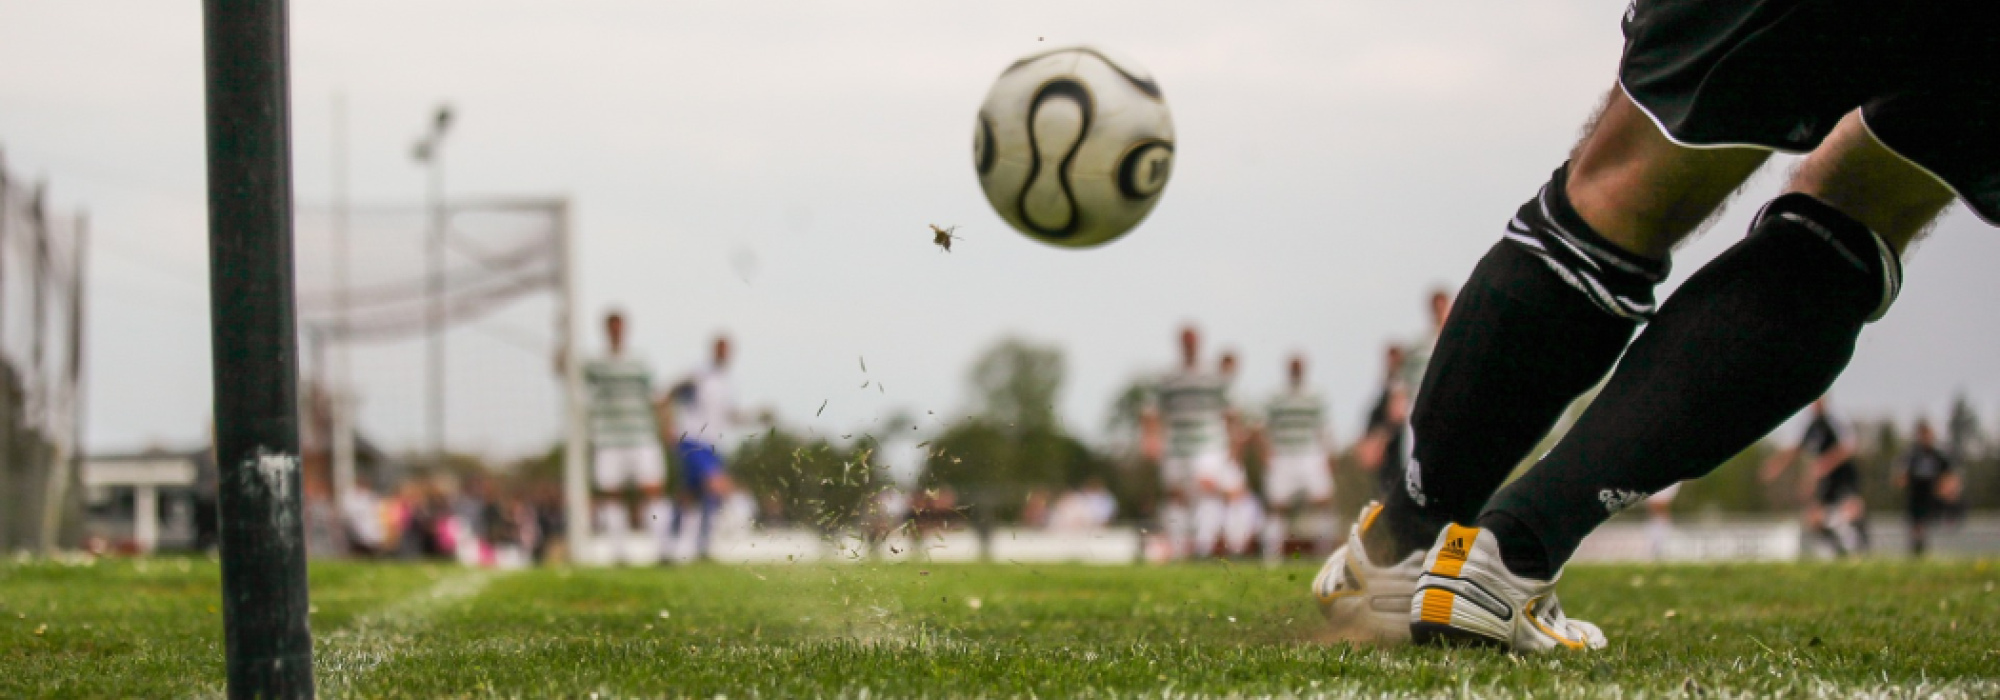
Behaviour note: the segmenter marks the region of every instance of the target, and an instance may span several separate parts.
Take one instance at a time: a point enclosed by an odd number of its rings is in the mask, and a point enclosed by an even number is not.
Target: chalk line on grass
[[[424,591],[357,618],[348,625],[317,637],[314,652],[316,688],[324,696],[343,695],[366,680],[376,669],[397,657],[411,640],[430,626],[432,616],[441,609],[479,594],[496,577],[492,571],[470,570],[447,575]]]

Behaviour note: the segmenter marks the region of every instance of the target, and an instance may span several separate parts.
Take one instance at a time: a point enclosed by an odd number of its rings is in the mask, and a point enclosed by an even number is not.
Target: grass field
[[[1593,654],[1521,658],[1479,650],[1353,647],[1321,641],[1321,622],[1304,588],[1314,569],[1303,563],[1278,569],[1215,564],[1151,568],[1018,565],[827,565],[532,571],[504,574],[436,566],[318,564],[310,571],[319,688],[331,697],[544,696],[852,697],[1199,696],[1660,696],[2000,697],[2000,569],[1985,561],[1925,562],[1880,561],[1849,564],[1572,567],[1563,590],[1567,610],[1603,625],[1612,646]],[[176,697],[219,693],[223,666],[217,567],[204,559],[17,561],[0,564],[0,697]]]

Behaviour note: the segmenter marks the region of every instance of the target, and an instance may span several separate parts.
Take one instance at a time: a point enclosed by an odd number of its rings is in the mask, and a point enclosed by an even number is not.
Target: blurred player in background
[[[674,407],[676,448],[682,464],[680,503],[670,531],[676,535],[682,533],[690,513],[697,517],[694,555],[699,559],[707,559],[716,511],[732,488],[725,470],[724,452],[730,445],[739,416],[728,374],[731,346],[728,337],[719,335],[713,342],[711,365],[696,371],[676,385],[669,396]]]
[[[1423,385],[1423,379],[1451,310],[1452,300],[1450,292],[1442,288],[1432,289],[1427,299],[1426,308],[1429,315],[1430,325],[1423,335],[1407,345],[1400,367],[1402,374],[1399,383],[1413,393]]]
[[[1294,356],[1288,363],[1286,387],[1267,407],[1259,436],[1266,463],[1264,487],[1269,516],[1263,529],[1263,553],[1266,563],[1277,563],[1282,556],[1294,516],[1304,511],[1323,516],[1331,506],[1334,490],[1330,458],[1332,442],[1326,431],[1325,405],[1318,395],[1305,386],[1305,366],[1303,357]],[[1325,532],[1314,532],[1322,544],[1326,544]]]
[[[1402,488],[1406,429],[1410,389],[1403,383],[1404,347],[1391,342],[1385,349],[1383,381],[1376,399],[1367,417],[1362,436],[1354,445],[1353,450],[1358,468],[1375,475],[1376,497],[1383,500],[1391,490]]]
[[[1208,508],[1196,508],[1197,550],[1205,554],[1215,551],[1210,539],[1217,540],[1226,556],[1238,556],[1247,552],[1259,530],[1264,516],[1262,505],[1250,489],[1248,451],[1252,445],[1253,432],[1249,427],[1234,389],[1240,367],[1237,354],[1232,350],[1225,350],[1219,358],[1218,369],[1225,383],[1224,394],[1225,418],[1229,439],[1229,468],[1201,490],[1220,495],[1219,502],[1210,499]],[[1211,537],[1202,537],[1203,532],[1213,532]]]
[[[1897,461],[1892,479],[1895,485],[1906,490],[1909,525],[1909,547],[1912,555],[1921,556],[1928,550],[1928,535],[1932,526],[1938,522],[1949,506],[1957,500],[1961,489],[1960,477],[1947,455],[1937,447],[1937,436],[1928,421],[1920,419],[1916,424],[1914,442],[1905,454]]]
[[[1812,403],[1812,417],[1801,436],[1792,446],[1773,454],[1765,463],[1761,475],[1766,484],[1774,481],[1803,453],[1811,456],[1802,483],[1810,489],[1810,497],[1802,513],[1809,530],[1824,538],[1837,557],[1865,551],[1868,544],[1865,517],[1865,501],[1861,494],[1860,471],[1854,457],[1858,449],[1850,426],[1831,413],[1827,398],[1823,396]]]
[[[1668,542],[1672,538],[1673,527],[1672,504],[1681,489],[1681,483],[1678,482],[1653,494],[1646,499],[1645,504],[1648,515],[1647,533],[1651,555],[1655,560],[1665,559]]]
[[[629,530],[630,518],[621,492],[628,487],[637,487],[644,501],[644,522],[665,551],[669,543],[668,528],[672,513],[665,496],[665,461],[658,435],[650,370],[644,362],[628,354],[625,345],[626,322],[622,314],[613,310],[603,318],[608,355],[586,362],[583,372],[589,395],[589,427],[592,455],[592,482],[599,530],[616,546]]]
[[[1199,361],[1200,336],[1195,327],[1183,327],[1179,337],[1181,365],[1160,379],[1154,388],[1152,400],[1141,416],[1142,445],[1154,446],[1165,454],[1148,455],[1160,465],[1160,484],[1166,501],[1160,511],[1161,528],[1167,540],[1168,557],[1178,559],[1195,552],[1193,509],[1199,497],[1219,497],[1212,487],[1228,476],[1231,465],[1231,433],[1226,402],[1227,380],[1222,374],[1202,370]]]

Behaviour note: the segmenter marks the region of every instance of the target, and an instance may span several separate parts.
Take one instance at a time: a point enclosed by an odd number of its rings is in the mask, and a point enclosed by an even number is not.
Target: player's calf
[[[1376,560],[1393,560],[1428,547],[1446,523],[1472,523],[1495,489],[1553,425],[1570,402],[1593,385],[1612,367],[1638,324],[1654,312],[1653,287],[1667,275],[1668,262],[1632,255],[1593,231],[1568,201],[1568,166],[1556,170],[1534,198],[1522,205],[1460,292],[1441,334],[1411,415],[1414,449],[1403,488],[1385,495],[1386,523],[1367,543]]]

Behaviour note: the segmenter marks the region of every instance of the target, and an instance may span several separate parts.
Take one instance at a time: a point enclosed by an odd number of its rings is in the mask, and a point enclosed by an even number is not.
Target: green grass
[[[1019,565],[827,565],[533,571],[499,575],[450,567],[318,564],[311,571],[318,680],[324,694],[345,697],[524,696],[937,697],[1290,695],[1551,696],[1775,695],[1988,697],[2000,694],[2000,569],[1985,561],[1925,562],[1879,561],[1849,564],[1573,567],[1563,587],[1566,609],[1603,626],[1613,643],[1599,653],[1520,658],[1481,650],[1353,647],[1322,642],[1322,622],[1303,588],[1313,568],[1197,565],[1152,568]],[[24,560],[0,565],[0,697],[81,696],[170,697],[218,693],[222,671],[216,566],[205,560],[154,559],[90,564]]]

